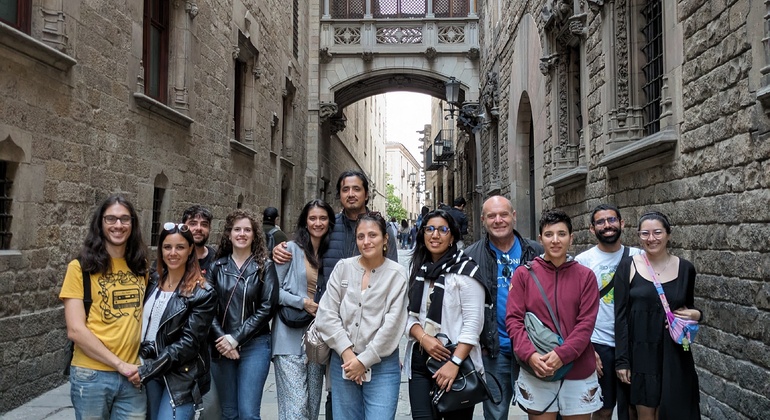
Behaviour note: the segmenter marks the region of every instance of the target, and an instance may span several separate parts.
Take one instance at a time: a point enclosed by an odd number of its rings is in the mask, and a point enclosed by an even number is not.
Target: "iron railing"
[[[11,195],[12,181],[9,175],[9,164],[5,161],[0,161],[0,249],[5,250],[10,249],[10,245],[12,236],[11,229],[11,223],[12,219],[11,208],[12,200]]]
[[[373,18],[377,19],[402,18],[423,18],[430,14],[437,18],[450,18],[467,17],[470,11],[470,0],[329,0],[329,13],[332,19],[362,19],[369,9]],[[367,2],[370,7],[367,9]]]
[[[646,62],[642,68],[645,78],[642,89],[647,99],[643,107],[645,135],[652,135],[660,130],[661,107],[660,103],[663,80],[663,44],[662,21],[662,0],[648,0],[641,12],[646,21],[642,31],[645,38],[642,50],[646,58]]]

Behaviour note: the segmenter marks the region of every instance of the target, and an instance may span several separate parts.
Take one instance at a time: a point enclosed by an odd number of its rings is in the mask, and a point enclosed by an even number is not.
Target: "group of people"
[[[450,211],[440,208],[421,215],[408,270],[398,263],[397,239],[380,213],[368,211],[369,183],[363,172],[345,171],[337,180],[337,196],[343,209],[337,214],[324,200],[310,200],[300,212],[293,238],[267,249],[268,230],[250,212],[238,209],[228,214],[217,249],[207,246],[213,215],[197,204],[184,211],[180,222],[163,223],[159,236],[155,263],[151,268],[134,206],[120,195],[108,197],[94,213],[82,251],[69,265],[60,296],[64,303],[68,335],[75,345],[70,369],[71,397],[78,418],[192,419],[202,406],[205,419],[215,412],[225,419],[260,418],[262,390],[273,361],[281,419],[318,419],[323,392],[328,391],[326,417],[341,419],[382,419],[395,418],[402,371],[409,379],[409,400],[413,419],[472,419],[474,407],[440,413],[433,403],[435,391],[450,391],[466,358],[480,374],[493,375],[501,383],[502,401],[482,403],[486,419],[506,419],[512,402],[518,403],[533,419],[610,418],[617,401],[619,418],[699,418],[697,378],[691,353],[667,338],[666,319],[652,277],[659,280],[676,317],[699,321],[702,313],[693,307],[695,271],[692,264],[667,252],[672,225],[662,212],[645,213],[638,223],[641,250],[620,244],[624,223],[616,206],[600,205],[591,213],[590,226],[599,243],[574,259],[568,254],[573,238],[571,218],[559,210],[545,210],[539,224],[539,243],[522,237],[515,229],[516,213],[510,200],[496,195],[483,202],[481,219],[486,235],[463,251],[461,228]],[[331,349],[330,360],[320,364],[309,361],[301,343],[311,322]],[[561,344],[544,355],[526,332],[533,318],[561,336]],[[428,358],[445,363],[434,373],[427,368]],[[404,358],[399,354],[400,337],[408,338]],[[277,212],[270,212],[262,222],[274,225]]]

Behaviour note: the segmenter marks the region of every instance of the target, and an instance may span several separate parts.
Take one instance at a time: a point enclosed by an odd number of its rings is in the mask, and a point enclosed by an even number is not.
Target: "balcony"
[[[451,160],[454,156],[453,144],[454,136],[454,129],[445,129],[440,130],[434,139],[433,146],[436,155],[434,158],[436,161],[443,162]]]
[[[406,53],[425,54],[427,58],[432,60],[439,53],[466,53],[473,48],[479,48],[478,21],[475,8],[476,0],[325,0],[322,20],[320,48],[330,54],[375,54]]]

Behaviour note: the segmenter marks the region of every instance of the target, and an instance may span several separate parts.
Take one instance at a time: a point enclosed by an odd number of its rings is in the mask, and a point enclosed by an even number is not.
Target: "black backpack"
[[[272,259],[272,251],[276,244],[275,243],[275,239],[274,234],[279,230],[279,226],[275,226],[269,230],[266,235],[266,248],[268,252],[270,258]]]

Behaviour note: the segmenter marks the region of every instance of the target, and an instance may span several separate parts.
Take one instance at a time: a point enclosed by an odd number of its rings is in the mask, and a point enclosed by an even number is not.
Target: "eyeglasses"
[[[447,226],[442,226],[438,227],[434,226],[426,226],[424,232],[425,235],[432,236],[434,232],[438,231],[439,235],[442,236],[447,236],[450,232],[450,228]]]
[[[609,218],[604,218],[594,221],[594,226],[602,226],[606,224],[614,224],[619,222],[619,218],[617,217],[607,217]]]
[[[163,224],[163,229],[169,232],[174,232],[175,228],[177,232],[187,232],[189,231],[189,227],[185,224],[179,223],[179,224],[171,222],[167,222]]]
[[[645,230],[641,231],[638,232],[638,236],[643,240],[647,240],[651,236],[655,239],[661,239],[665,231],[661,229],[655,229],[657,230],[649,231]]]
[[[127,215],[126,215],[119,217],[112,215],[105,215],[107,216],[103,216],[103,218],[104,222],[108,225],[114,225],[119,221],[120,221],[122,225],[130,225],[132,220],[131,216]]]

